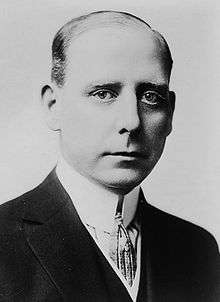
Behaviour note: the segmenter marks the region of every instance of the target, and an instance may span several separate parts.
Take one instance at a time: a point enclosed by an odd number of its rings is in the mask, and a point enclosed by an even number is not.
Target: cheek
[[[160,139],[164,138],[170,133],[171,127],[171,120],[170,116],[167,112],[163,112],[159,111],[161,112],[150,113],[145,115],[144,120],[144,125],[145,133],[148,133],[149,135],[152,139]]]
[[[82,104],[76,103],[72,106],[66,106],[62,113],[61,124],[61,134],[65,140],[71,141],[71,144],[79,146],[83,145],[94,149],[96,145],[100,145],[103,141],[107,135],[109,122],[103,114],[103,112],[100,112],[96,109],[88,104],[89,103],[83,104],[86,100],[82,100]]]
[[[169,133],[171,128],[171,124],[169,116],[164,112],[156,112],[156,113],[148,115],[149,116],[145,118],[144,129],[144,142],[146,150],[146,154],[147,152],[149,156],[149,162],[153,166],[156,164],[160,157],[163,151],[166,138]]]

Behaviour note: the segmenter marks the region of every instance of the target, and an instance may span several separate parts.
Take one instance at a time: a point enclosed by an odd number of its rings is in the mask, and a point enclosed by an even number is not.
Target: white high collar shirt
[[[58,162],[56,169],[56,173],[62,185],[69,195],[76,209],[81,220],[113,269],[123,284],[125,286],[133,301],[136,301],[140,278],[140,247],[141,235],[139,231],[137,241],[137,268],[135,278],[132,287],[130,287],[124,277],[115,264],[108,255],[108,240],[106,240],[105,232],[109,233],[112,231],[117,204],[118,204],[119,196],[91,182],[77,172],[61,157]],[[138,198],[140,187],[138,186],[125,196],[124,197],[122,216],[124,225],[127,227],[134,217],[138,202]]]

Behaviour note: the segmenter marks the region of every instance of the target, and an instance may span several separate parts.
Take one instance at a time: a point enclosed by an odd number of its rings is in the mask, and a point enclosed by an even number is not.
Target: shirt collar
[[[91,182],[73,169],[63,158],[59,159],[56,169],[56,173],[60,181],[64,188],[67,192],[72,200],[75,207],[82,221],[87,224],[101,230],[107,231],[111,231],[114,222],[114,218],[118,201],[120,196],[107,190],[106,189]],[[134,217],[137,208],[138,198],[140,187],[138,186],[129,193],[124,196],[123,210],[122,214],[125,227],[131,222]]]

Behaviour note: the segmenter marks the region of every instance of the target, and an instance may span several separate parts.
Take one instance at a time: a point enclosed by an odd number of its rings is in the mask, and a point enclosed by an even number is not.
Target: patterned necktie
[[[110,235],[110,244],[109,253],[110,257],[114,262],[125,278],[130,286],[132,286],[136,271],[137,266],[136,255],[135,250],[128,233],[123,223],[122,215],[123,197],[121,197],[118,202],[116,213],[115,217],[113,230]]]

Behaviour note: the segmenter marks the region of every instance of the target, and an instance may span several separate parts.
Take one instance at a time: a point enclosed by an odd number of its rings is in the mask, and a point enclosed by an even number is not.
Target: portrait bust
[[[149,175],[159,160],[163,152],[167,137],[171,134],[175,104],[175,94],[169,87],[173,61],[171,52],[165,38],[142,19],[127,12],[115,11],[97,11],[75,18],[64,24],[54,37],[52,51],[51,81],[41,88],[41,103],[49,129],[58,132],[61,157],[56,166],[40,185],[20,196],[0,206],[1,229],[0,248],[0,301],[96,301],[209,302],[217,302],[220,297],[220,258],[217,244],[213,236],[206,230],[192,223],[167,213],[151,205],[146,199],[140,185]]]

